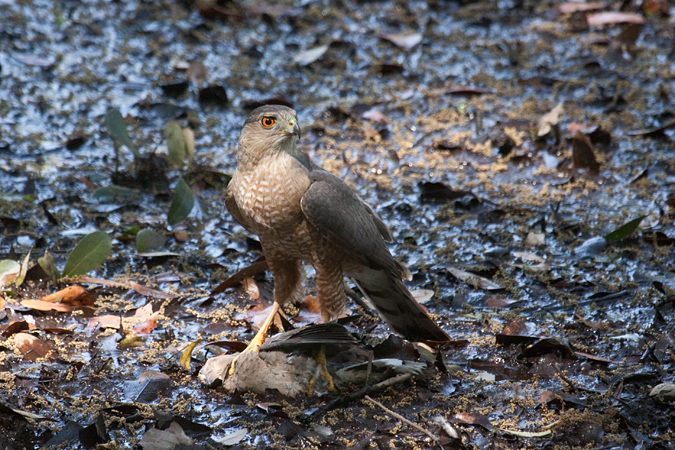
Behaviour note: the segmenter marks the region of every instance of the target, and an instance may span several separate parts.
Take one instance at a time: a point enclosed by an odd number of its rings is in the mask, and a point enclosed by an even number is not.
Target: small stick
[[[383,410],[388,414],[401,421],[411,426],[417,430],[424,433],[440,446],[441,445],[439,437],[420,426],[397,413],[389,409],[379,402],[373,399],[366,394],[363,398],[373,403],[379,407]]]

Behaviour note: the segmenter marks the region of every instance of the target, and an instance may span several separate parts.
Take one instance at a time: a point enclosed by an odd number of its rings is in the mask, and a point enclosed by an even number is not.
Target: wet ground
[[[672,390],[674,364],[675,236],[675,37],[672,5],[662,1],[596,3],[591,10],[556,2],[328,2],[269,3],[0,1],[0,259],[22,262],[30,251],[24,283],[3,287],[0,316],[0,449],[64,445],[71,448],[217,448],[231,444],[240,448],[671,448],[674,437],[673,396],[650,394],[655,386]],[[410,288],[434,291],[424,304],[453,339],[434,365],[422,350],[388,337],[388,327],[359,303],[350,302],[345,325],[366,355],[421,361],[427,369],[411,378],[384,371],[391,387],[356,382],[330,394],[321,383],[313,396],[286,397],[276,393],[227,395],[222,388],[202,386],[196,375],[206,359],[237,344],[203,345],[223,341],[247,341],[271,298],[271,277],[258,269],[259,245],[226,212],[220,195],[234,166],[238,133],[248,111],[266,101],[295,107],[304,133],[300,145],[315,161],[345,179],[388,223],[395,238],[390,250],[414,272]],[[50,278],[37,260],[48,251],[60,271],[81,238],[99,229],[112,238],[112,253],[84,279]],[[167,153],[166,123],[172,121],[194,133],[195,151],[190,165],[177,164]],[[105,117],[111,108],[120,111],[137,154],[114,139]],[[185,221],[169,212],[181,178],[196,202]],[[310,300],[285,312],[297,327],[319,320]],[[34,301],[74,284],[85,288],[74,297],[58,296],[55,308]],[[152,229],[154,242],[139,254],[137,234]],[[394,417],[366,396],[431,433],[433,438]],[[255,264],[220,293],[213,291],[221,282]],[[185,348],[202,337],[190,355]]]

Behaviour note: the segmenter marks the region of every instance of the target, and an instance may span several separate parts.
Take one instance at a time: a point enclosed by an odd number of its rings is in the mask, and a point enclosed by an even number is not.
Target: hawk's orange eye
[[[262,120],[262,125],[267,128],[268,128],[272,127],[275,123],[275,119],[270,117],[264,117]]]

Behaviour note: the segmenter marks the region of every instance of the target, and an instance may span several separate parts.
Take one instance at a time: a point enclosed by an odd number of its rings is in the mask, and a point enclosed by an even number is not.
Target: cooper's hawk
[[[267,104],[252,111],[246,120],[240,135],[237,159],[238,165],[228,186],[225,204],[233,217],[249,232],[257,234],[274,280],[274,309],[246,350],[257,350],[264,340],[266,332],[280,307],[289,299],[298,300],[302,299],[304,273],[300,262],[309,260],[316,271],[316,289],[324,322],[336,320],[342,312],[346,302],[344,276],[351,276],[393,330],[409,340],[433,343],[447,342],[450,338],[425,312],[402,283],[402,278],[411,279],[410,271],[392,257],[385,243],[391,236],[386,226],[373,210],[339,178],[315,165],[296,147],[300,132],[295,111],[287,107]]]

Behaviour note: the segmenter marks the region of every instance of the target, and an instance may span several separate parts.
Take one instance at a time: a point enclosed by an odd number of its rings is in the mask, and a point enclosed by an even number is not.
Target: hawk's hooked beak
[[[293,117],[288,120],[288,122],[287,127],[283,130],[278,133],[283,135],[288,136],[296,135],[298,139],[299,139],[301,135],[301,131],[299,126],[295,118]]]

